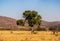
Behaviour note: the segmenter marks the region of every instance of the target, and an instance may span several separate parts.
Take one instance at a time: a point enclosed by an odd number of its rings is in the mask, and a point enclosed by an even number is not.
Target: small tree
[[[32,28],[32,32],[34,32],[34,28],[33,27],[34,25],[38,25],[38,27],[41,23],[41,16],[37,14],[39,13],[36,11],[32,11],[28,10],[23,13],[23,17],[25,18],[25,21],[28,20],[28,23],[31,28]]]
[[[18,20],[17,21],[17,25],[25,26],[24,25],[24,20],[22,19]]]

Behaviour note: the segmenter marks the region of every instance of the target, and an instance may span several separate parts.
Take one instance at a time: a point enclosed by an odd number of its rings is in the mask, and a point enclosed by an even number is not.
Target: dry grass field
[[[1,31],[0,29],[0,41],[60,41],[60,32],[58,32],[58,36],[52,34],[52,32],[48,31],[37,31],[36,30],[37,34],[31,34],[31,31],[7,31],[9,30],[5,31]]]

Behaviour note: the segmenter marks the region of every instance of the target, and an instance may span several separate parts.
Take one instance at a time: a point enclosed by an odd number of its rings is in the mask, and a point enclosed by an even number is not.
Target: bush
[[[25,26],[24,25],[24,20],[22,19],[18,20],[17,21],[17,25]]]
[[[51,31],[56,31],[57,30],[57,26],[50,26],[49,29]]]
[[[50,26],[49,29],[49,30],[53,32],[54,35],[57,31],[58,30],[56,25],[52,25],[54,26]]]

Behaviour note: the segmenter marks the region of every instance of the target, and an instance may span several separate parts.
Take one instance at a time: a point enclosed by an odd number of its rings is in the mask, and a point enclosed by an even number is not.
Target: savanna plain
[[[0,41],[60,41],[60,32],[59,32],[54,35],[53,32],[49,31],[34,31],[37,33],[34,34],[30,32],[32,31],[15,31],[9,30],[11,31],[7,30],[0,30]]]

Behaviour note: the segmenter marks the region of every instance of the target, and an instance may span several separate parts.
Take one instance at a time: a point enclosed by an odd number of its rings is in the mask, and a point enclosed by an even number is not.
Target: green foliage
[[[25,26],[24,25],[24,20],[22,19],[18,20],[17,21],[17,25]]]
[[[41,16],[37,14],[39,13],[36,11],[32,11],[28,10],[23,13],[23,18],[24,16],[25,20],[27,20],[30,27],[33,27],[34,25],[38,25],[38,28],[40,26],[41,22]],[[34,33],[34,28],[31,28],[32,33]]]
[[[28,10],[24,12],[23,15],[26,21],[27,19],[28,21],[29,26],[33,27],[35,24],[40,25],[41,23],[41,16],[37,14],[39,13],[36,11],[32,11]]]
[[[28,10],[23,13],[23,17],[28,19],[34,17],[38,16],[37,15],[37,12],[36,11],[32,11]]]

